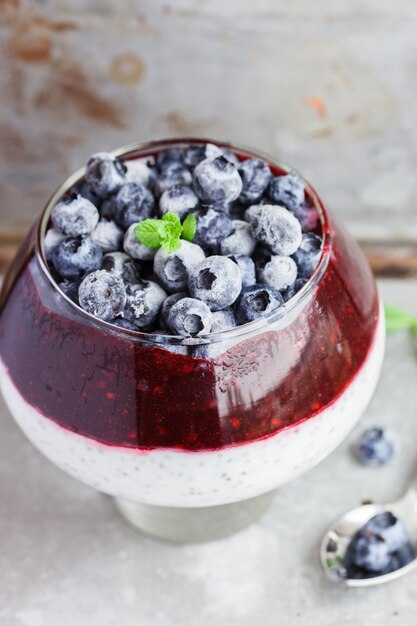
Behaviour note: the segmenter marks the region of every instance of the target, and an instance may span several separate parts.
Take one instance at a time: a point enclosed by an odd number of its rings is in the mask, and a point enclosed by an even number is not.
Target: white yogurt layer
[[[359,420],[374,392],[382,364],[385,340],[385,326],[382,309],[373,343],[365,362],[347,389],[329,406],[313,417],[297,425],[289,427],[265,439],[219,450],[195,452],[167,449],[144,451],[106,445],[61,427],[28,404],[14,385],[3,363],[0,360],[0,386],[10,410],[23,432],[44,455],[63,470],[88,485],[108,494],[143,503],[166,506],[189,507],[220,505],[250,498],[272,490],[308,471],[336,448]]]

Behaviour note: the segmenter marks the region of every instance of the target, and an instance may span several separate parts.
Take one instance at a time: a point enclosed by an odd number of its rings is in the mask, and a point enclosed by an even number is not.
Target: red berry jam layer
[[[132,336],[116,328],[114,333],[94,321],[65,300],[46,277],[33,250],[33,244],[26,243],[29,259],[17,259],[8,278],[7,298],[0,315],[0,355],[15,385],[27,402],[64,428],[110,445],[143,449],[173,448],[191,451],[217,449],[270,436],[289,426],[312,417],[334,401],[348,387],[366,359],[373,340],[378,319],[378,298],[374,280],[358,246],[331,220],[332,249],[326,271],[295,320],[285,329],[262,332],[243,341],[214,360],[205,360],[177,354],[141,341],[132,341]]]

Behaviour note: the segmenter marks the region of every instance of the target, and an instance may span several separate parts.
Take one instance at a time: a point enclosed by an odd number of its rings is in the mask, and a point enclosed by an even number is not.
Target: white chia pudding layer
[[[191,452],[171,449],[144,450],[106,445],[63,428],[28,404],[14,384],[3,362],[0,359],[0,386],[12,415],[31,442],[51,461],[73,477],[104,493],[130,500],[153,505],[184,507],[215,506],[243,500],[271,491],[306,472],[327,456],[341,443],[358,421],[371,399],[379,377],[385,345],[385,327],[382,305],[372,345],[364,363],[343,393],[332,403],[312,417],[264,439],[217,450]]]

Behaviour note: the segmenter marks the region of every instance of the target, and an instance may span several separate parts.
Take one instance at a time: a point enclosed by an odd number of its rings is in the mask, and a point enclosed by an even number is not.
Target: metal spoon
[[[403,497],[394,503],[386,504],[365,504],[348,512],[335,521],[328,529],[322,541],[320,549],[320,556],[321,564],[326,574],[332,581],[346,584],[351,587],[365,587],[380,584],[394,580],[412,571],[417,565],[417,557],[411,562],[397,570],[383,575],[374,575],[363,579],[349,578],[346,569],[343,564],[347,548],[354,534],[376,514],[384,512],[391,512],[404,523],[412,545],[417,548],[417,482],[408,489]]]

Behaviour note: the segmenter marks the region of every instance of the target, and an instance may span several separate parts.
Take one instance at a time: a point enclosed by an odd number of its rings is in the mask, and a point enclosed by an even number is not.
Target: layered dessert
[[[97,154],[55,194],[21,250],[4,284],[0,316],[0,383],[11,412],[27,436],[53,462],[78,479],[110,495],[148,504],[181,507],[201,507],[235,502],[266,493],[313,467],[339,444],[361,416],[375,388],[383,356],[384,326],[375,282],[359,248],[328,213],[310,186],[297,174],[244,150],[198,141],[162,142],[114,154]]]

